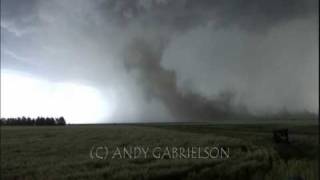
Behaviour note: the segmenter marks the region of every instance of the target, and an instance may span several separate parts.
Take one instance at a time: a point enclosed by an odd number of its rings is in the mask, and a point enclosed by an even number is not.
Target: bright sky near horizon
[[[28,74],[24,74],[16,71],[2,70],[1,73],[1,117],[19,117],[23,116],[30,117],[44,116],[45,117],[55,117],[64,116],[68,123],[96,123],[103,120],[105,122],[112,112],[112,105],[101,96],[98,90],[92,87],[80,84],[65,82],[52,82],[37,78],[34,77]]]

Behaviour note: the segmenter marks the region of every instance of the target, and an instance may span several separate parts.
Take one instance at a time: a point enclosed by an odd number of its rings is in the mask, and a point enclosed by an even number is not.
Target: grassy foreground
[[[153,124],[99,125],[70,125],[63,127],[41,127],[1,126],[1,179],[160,179],[197,179],[201,180],[210,179],[277,179],[281,180],[292,179],[314,180],[319,178],[318,165],[319,132],[317,124],[299,123],[268,124],[264,123],[254,124],[250,123],[242,124]],[[226,159],[172,159],[168,158],[160,159],[151,158],[141,159],[90,159],[90,149],[94,146],[106,145],[110,147],[143,146],[177,147],[202,146],[211,146],[218,145],[230,148],[230,158]],[[290,144],[274,144],[272,137],[272,130],[283,127],[289,129]]]

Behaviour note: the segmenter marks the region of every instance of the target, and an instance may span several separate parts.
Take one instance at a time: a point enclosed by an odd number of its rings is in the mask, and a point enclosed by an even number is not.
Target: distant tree
[[[22,125],[22,118],[18,117],[16,121],[15,125]]]
[[[21,119],[21,124],[19,125],[27,125],[27,119],[24,115]]]
[[[40,117],[37,117],[35,120],[35,125],[40,125],[41,124],[40,119]]]
[[[28,125],[32,126],[35,125],[39,126],[44,125],[66,125],[66,121],[65,121],[64,117],[55,118],[51,117],[38,117],[34,119],[29,117],[26,117],[22,116],[24,117],[8,118],[1,118],[0,125]]]
[[[65,121],[64,117],[58,117],[60,118],[56,119],[56,124],[59,125],[66,125],[66,121]]]
[[[0,123],[0,125],[5,125],[6,123],[6,119],[5,118],[1,118]]]
[[[36,125],[45,125],[45,118],[43,117],[37,117],[36,120]]]
[[[33,125],[32,120],[30,117],[27,117],[26,120],[26,125]]]
[[[11,122],[12,122],[11,118],[8,118],[6,122],[7,125],[12,125]]]
[[[45,121],[45,124],[48,125],[55,125],[56,124],[54,118],[50,117],[52,118],[47,117]]]

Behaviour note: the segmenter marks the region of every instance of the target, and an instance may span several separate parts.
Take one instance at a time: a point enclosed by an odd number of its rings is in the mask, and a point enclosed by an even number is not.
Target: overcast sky
[[[92,88],[99,93],[103,102],[100,108],[110,112],[108,117],[101,116],[99,121],[150,121],[173,120],[182,116],[182,111],[188,111],[191,107],[183,105],[187,102],[197,104],[200,97],[215,102],[225,92],[233,92],[232,105],[246,107],[251,113],[274,112],[285,110],[318,112],[319,83],[318,22],[318,0],[312,0],[180,0],[86,0],[1,0],[1,72],[17,72],[31,76],[53,84],[69,82]],[[197,96],[196,103],[185,96],[191,93]],[[2,82],[2,87],[7,85],[14,82]],[[184,108],[176,108],[180,105]]]

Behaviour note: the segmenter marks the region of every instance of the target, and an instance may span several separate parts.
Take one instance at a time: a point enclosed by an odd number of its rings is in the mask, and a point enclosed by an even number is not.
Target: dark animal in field
[[[288,130],[289,129],[280,129],[278,130],[274,130],[273,133],[273,138],[276,143],[289,143]]]

